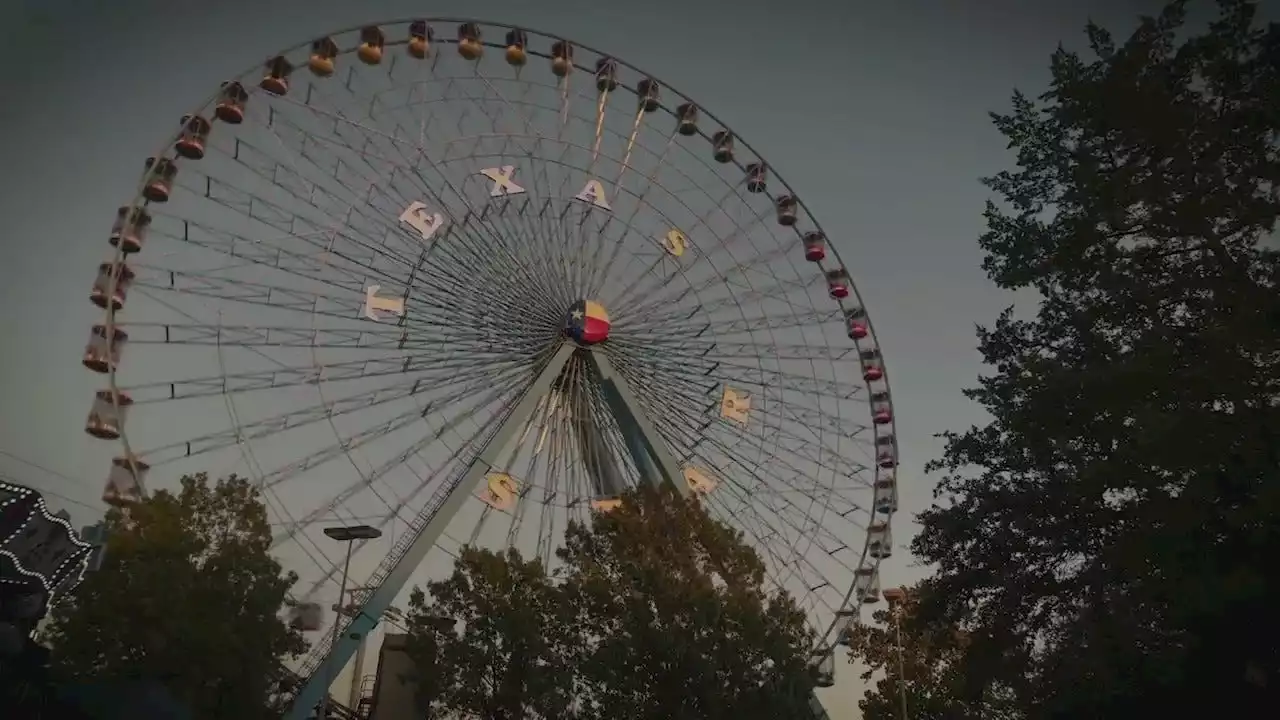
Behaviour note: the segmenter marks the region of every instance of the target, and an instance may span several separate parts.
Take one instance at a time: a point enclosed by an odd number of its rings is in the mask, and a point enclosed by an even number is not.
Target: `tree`
[[[410,609],[410,645],[421,670],[423,694],[433,700],[433,718],[457,712],[495,718],[525,717],[632,720],[731,718],[743,720],[810,717],[807,705],[813,683],[808,667],[809,636],[804,616],[790,597],[764,588],[764,565],[737,532],[711,518],[696,500],[685,500],[672,489],[632,491],[612,512],[594,514],[589,524],[572,522],[556,555],[562,566],[549,576],[538,561],[526,561],[514,550],[502,555],[471,549],[462,554],[450,579],[429,584],[429,593],[415,593]]]
[[[106,518],[108,537],[103,567],[86,576],[72,598],[55,608],[44,638],[51,644],[53,671],[66,682],[156,682],[198,718],[247,720],[270,716],[269,702],[282,681],[281,662],[304,651],[305,641],[277,616],[294,581],[269,554],[271,530],[257,490],[246,480],[233,476],[212,484],[203,473],[183,478],[178,494],[161,490],[124,512],[111,509]]]
[[[1012,114],[992,116],[1016,153],[1018,167],[985,180],[1004,202],[987,206],[988,231],[980,240],[987,274],[1003,289],[1034,289],[1042,298],[1034,318],[1018,318],[1011,309],[979,333],[981,353],[994,371],[967,393],[991,415],[990,423],[948,435],[944,455],[930,469],[945,471],[912,550],[939,569],[925,615],[974,631],[965,664],[967,697],[979,697],[991,680],[1029,672],[1035,681],[1022,700],[1035,717],[1118,717],[1125,713],[1220,714],[1233,704],[1273,705],[1280,681],[1280,453],[1280,258],[1274,248],[1280,169],[1276,140],[1280,125],[1280,28],[1256,23],[1256,5],[1244,0],[1219,0],[1217,19],[1199,33],[1185,24],[1187,2],[1173,2],[1118,46],[1105,29],[1088,26],[1092,59],[1059,48],[1052,58],[1052,87],[1037,99],[1015,93]]]
[[[503,554],[464,547],[450,578],[430,584],[431,602],[419,588],[413,589],[407,621],[409,633],[408,652],[418,671],[419,690],[429,708],[429,717],[481,717],[496,720],[522,720],[529,717],[566,718],[573,697],[567,640],[572,636],[570,618],[560,602],[561,594],[539,561],[525,561],[515,548]]]
[[[904,589],[903,599],[873,612],[872,624],[858,624],[852,630],[849,647],[849,658],[865,667],[861,678],[871,686],[859,704],[864,720],[901,720],[904,699],[908,717],[920,720],[1004,720],[1018,717],[1017,695],[1013,685],[1006,683],[993,684],[976,702],[966,697],[964,665],[971,635],[957,626],[933,621],[919,613],[921,598],[930,592],[928,582]]]

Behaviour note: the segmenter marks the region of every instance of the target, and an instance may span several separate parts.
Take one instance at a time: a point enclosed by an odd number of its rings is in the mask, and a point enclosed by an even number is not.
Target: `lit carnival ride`
[[[508,26],[441,18],[366,26],[291,48],[223,86],[146,165],[137,197],[120,209],[109,237],[114,254],[100,266],[90,297],[103,313],[91,330],[83,364],[103,376],[85,430],[114,446],[104,500],[124,506],[144,496],[148,476],[172,483],[184,472],[241,473],[258,482],[276,522],[275,553],[298,575],[296,620],[317,635],[293,709],[312,708],[323,694],[323,662],[342,668],[413,577],[440,575],[459,545],[512,545],[549,559],[567,520],[603,510],[629,485],[667,481],[700,497],[715,516],[741,530],[769,567],[771,584],[789,590],[809,615],[819,685],[833,683],[833,652],[863,603],[878,599],[878,566],[891,551],[898,454],[887,374],[875,334],[846,268],[815,219],[772,167],[723,123],[669,86],[615,58],[568,40]],[[318,609],[338,603],[342,550],[321,535],[322,526],[358,521],[383,529],[387,541],[357,540],[352,571],[357,610],[326,620]],[[327,622],[343,623],[332,647]]]
[[[94,545],[83,540],[72,527],[65,511],[51,512],[38,491],[0,475],[0,678],[5,678],[9,663],[27,661],[21,654],[30,643],[31,636],[50,608],[73,591],[97,556]]]

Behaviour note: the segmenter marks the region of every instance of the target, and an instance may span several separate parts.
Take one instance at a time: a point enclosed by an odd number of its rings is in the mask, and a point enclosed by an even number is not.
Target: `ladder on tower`
[[[363,677],[361,681],[360,694],[355,711],[357,717],[361,720],[366,720],[371,716],[374,700],[374,693],[376,685],[376,674],[368,674]]]
[[[809,704],[814,720],[831,720],[824,707],[815,694],[811,692],[810,697]]]

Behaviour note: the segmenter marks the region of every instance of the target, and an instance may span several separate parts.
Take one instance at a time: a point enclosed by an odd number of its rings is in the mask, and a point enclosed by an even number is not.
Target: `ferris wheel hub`
[[[595,345],[607,339],[611,325],[608,313],[600,303],[592,300],[582,299],[572,305],[566,314],[564,328],[565,334],[578,343],[584,345]]]

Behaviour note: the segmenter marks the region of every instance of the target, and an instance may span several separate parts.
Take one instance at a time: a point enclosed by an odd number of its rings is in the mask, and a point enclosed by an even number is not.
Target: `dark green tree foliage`
[[[1221,0],[1217,17],[1206,30],[1184,24],[1187,2],[1173,2],[1119,45],[1100,27],[1087,28],[1093,58],[1059,49],[1052,59],[1052,86],[1038,101],[1015,93],[1012,114],[992,116],[1017,153],[1017,168],[986,180],[1004,203],[988,205],[984,268],[1002,289],[1036,289],[1043,299],[1034,319],[1004,313],[991,328],[979,328],[980,350],[995,372],[967,394],[992,415],[989,423],[947,437],[937,504],[924,513],[914,552],[939,568],[931,614],[975,629],[967,663],[970,696],[980,693],[986,681],[1030,670],[1036,680],[1029,713],[1038,717],[1106,717],[1164,712],[1181,717],[1234,702],[1272,708],[1280,685],[1280,403],[1280,294],[1275,236],[1280,172],[1276,143],[1280,122],[1280,29],[1258,23],[1253,2]]]
[[[204,473],[183,478],[180,492],[158,491],[124,515],[114,509],[107,514],[108,542],[103,568],[86,576],[71,600],[56,607],[44,637],[51,644],[54,673],[64,682],[160,683],[197,718],[237,720],[271,717],[269,705],[282,680],[279,663],[304,651],[305,641],[279,618],[287,591],[294,581],[269,554],[271,532],[265,508],[249,481],[233,476],[212,484]]]
[[[925,617],[918,612],[922,598],[932,590],[927,581],[909,589],[903,602],[894,606],[881,606],[872,614],[872,622],[854,626],[849,649],[850,659],[862,666],[862,680],[870,685],[866,695],[859,703],[863,720],[901,720],[904,684],[908,717],[914,720],[1012,720],[1020,716],[1015,683],[993,682],[976,698],[967,697],[965,665],[970,635],[956,626]]]
[[[572,623],[560,603],[560,594],[538,561],[525,561],[514,548],[503,555],[472,548],[463,548],[450,578],[430,584],[431,600],[417,587],[412,591],[407,622],[410,633],[408,650],[416,666],[420,691],[430,708],[430,717],[481,717],[496,720],[522,720],[529,717],[564,718],[573,696],[567,649]]]
[[[423,695],[432,700],[433,718],[460,712],[490,718],[579,718],[585,720],[694,720],[729,717],[737,720],[805,718],[812,682],[807,669],[808,635],[803,614],[790,597],[765,589],[763,564],[735,531],[711,518],[696,501],[687,501],[671,490],[645,490],[627,496],[620,508],[568,527],[555,578],[544,573],[539,562],[524,561],[514,550],[503,556],[480,550],[464,551],[450,579],[430,584],[429,595],[415,592],[410,610],[411,648],[420,670]]]
[[[805,701],[810,686],[805,666],[809,643],[804,616],[789,596],[765,591],[765,566],[737,531],[712,519],[697,501],[686,501],[671,488],[642,492],[613,512],[595,516],[590,527],[571,525],[559,556],[569,569],[564,589],[587,639],[578,667],[598,718],[770,718],[791,716],[787,700]]]

